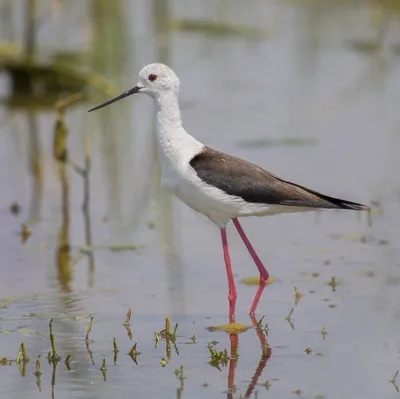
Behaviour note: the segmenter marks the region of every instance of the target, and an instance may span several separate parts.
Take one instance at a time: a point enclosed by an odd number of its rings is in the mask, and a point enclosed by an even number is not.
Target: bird
[[[105,102],[92,108],[88,112],[100,109],[134,94],[146,94],[152,98],[155,106],[158,155],[161,169],[161,184],[191,209],[204,215],[220,229],[221,240],[228,281],[229,323],[235,323],[237,293],[228,244],[226,226],[232,222],[259,271],[259,284],[250,309],[250,316],[254,316],[268,279],[269,273],[257,254],[237,218],[253,216],[267,216],[294,212],[315,211],[325,209],[338,209],[360,211],[367,211],[370,207],[355,202],[332,197],[283,179],[259,166],[248,161],[212,148],[200,142],[186,131],[182,122],[179,101],[180,80],[171,68],[161,63],[154,63],[144,66],[139,73],[136,86]]]

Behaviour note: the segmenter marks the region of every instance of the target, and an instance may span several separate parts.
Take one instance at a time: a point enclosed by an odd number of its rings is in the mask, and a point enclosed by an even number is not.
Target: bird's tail
[[[325,195],[318,193],[319,197],[333,205],[332,208],[343,209],[353,210],[358,211],[369,211],[371,207],[358,203],[354,202],[336,198]]]

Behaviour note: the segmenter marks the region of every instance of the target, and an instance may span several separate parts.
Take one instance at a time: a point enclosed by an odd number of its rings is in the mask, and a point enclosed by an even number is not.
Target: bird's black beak
[[[88,112],[94,111],[107,106],[122,99],[127,97],[131,95],[139,92],[142,88],[143,87],[136,86],[135,87],[111,99],[101,104],[90,109]]]

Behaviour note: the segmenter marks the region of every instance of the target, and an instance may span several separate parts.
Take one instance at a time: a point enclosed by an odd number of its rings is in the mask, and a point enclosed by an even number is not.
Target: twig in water
[[[69,370],[70,372],[71,368],[70,363],[72,355],[71,357],[71,354],[67,355],[67,356],[65,360],[65,365],[68,371]]]
[[[295,329],[294,326],[293,322],[291,318],[292,315],[294,311],[294,308],[292,308],[289,313],[287,317],[285,318],[286,322],[287,320],[293,330]]]
[[[62,359],[57,354],[55,342],[55,339],[52,328],[53,318],[50,321],[49,325],[50,335],[50,340],[52,351],[53,352],[49,352],[48,358],[49,362],[53,363],[57,363]]]
[[[397,384],[397,379],[399,374],[399,370],[397,370],[394,375],[391,381],[389,382],[392,383],[395,388],[397,392],[400,392],[399,387]]]
[[[36,384],[40,392],[41,392],[41,376],[42,374],[40,370],[41,369],[40,356],[41,355],[39,355],[36,360],[35,372],[34,374],[36,377]]]
[[[88,327],[86,332],[86,336],[85,340],[88,341],[89,341],[89,335],[91,331],[92,327],[93,320],[93,316],[90,316],[90,319]]]
[[[119,351],[116,341],[115,337],[113,340],[113,345],[114,357],[113,361],[114,359],[114,364],[116,365],[118,357],[118,353]]]

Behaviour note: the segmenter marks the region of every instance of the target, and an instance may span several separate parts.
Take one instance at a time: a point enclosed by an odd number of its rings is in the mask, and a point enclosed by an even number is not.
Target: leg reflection
[[[253,376],[250,384],[244,396],[245,398],[249,398],[253,391],[267,363],[271,356],[272,352],[267,340],[266,336],[262,330],[260,322],[259,324],[254,316],[250,316],[253,324],[256,330],[257,335],[260,341],[262,350],[262,355],[258,365],[255,372]]]
[[[267,341],[267,338],[261,327],[261,324],[257,322],[254,316],[250,316],[260,342],[262,351],[260,360],[258,365],[253,375],[250,383],[243,398],[249,398],[253,392],[256,385],[267,363],[271,356],[272,352],[270,347]],[[233,399],[233,396],[236,390],[235,383],[235,372],[237,364],[238,354],[239,338],[238,334],[230,334],[231,349],[229,367],[228,384],[227,399]]]
[[[236,388],[234,383],[235,375],[235,370],[237,365],[238,351],[239,338],[238,334],[230,334],[231,347],[229,367],[228,381],[228,385],[227,398],[229,399],[233,399],[233,395],[235,392]]]

